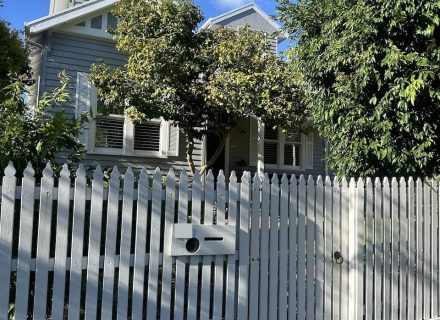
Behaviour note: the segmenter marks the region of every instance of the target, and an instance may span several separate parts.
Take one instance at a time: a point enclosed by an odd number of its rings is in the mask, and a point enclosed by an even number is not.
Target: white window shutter
[[[252,166],[258,166],[258,120],[255,118],[251,117],[250,120],[250,136],[249,161],[249,165]]]
[[[87,77],[86,73],[77,72],[77,77],[76,100],[76,107],[75,114],[77,119],[84,115],[84,114],[88,116],[90,121],[90,115],[92,108],[92,104],[96,102],[96,93],[94,88],[91,84]],[[89,146],[88,145],[89,139],[90,123],[86,123],[80,135],[79,139],[81,143],[83,143],[87,150]]]
[[[179,127],[175,127],[170,124],[169,127],[169,139],[168,152],[168,156],[175,156],[175,157],[179,156],[180,133]]]
[[[306,135],[305,142],[306,140],[305,147],[305,168],[308,169],[313,169],[313,141],[314,135],[313,130]]]

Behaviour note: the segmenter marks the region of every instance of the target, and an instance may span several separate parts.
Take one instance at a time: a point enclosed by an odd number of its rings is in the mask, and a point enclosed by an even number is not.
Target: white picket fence
[[[262,178],[245,173],[239,184],[233,172],[227,184],[222,173],[214,180],[212,173],[202,178],[197,172],[191,182],[184,171],[177,180],[172,170],[168,173],[165,188],[160,170],[149,175],[144,169],[136,180],[131,168],[127,170],[122,181],[117,167],[113,169],[108,187],[104,187],[104,177],[100,167],[95,171],[91,188],[87,187],[85,170],[80,166],[73,186],[67,167],[63,167],[59,179],[54,179],[50,166],[44,170],[42,179],[36,184],[32,167],[26,168],[21,181],[16,181],[14,168],[11,164],[5,171],[1,189],[0,237],[0,319],[6,319],[10,306],[16,319],[143,319],[349,319],[428,319],[439,317],[439,184],[433,180],[377,179],[355,180],[303,177]],[[171,256],[175,223],[236,226],[236,255]]]

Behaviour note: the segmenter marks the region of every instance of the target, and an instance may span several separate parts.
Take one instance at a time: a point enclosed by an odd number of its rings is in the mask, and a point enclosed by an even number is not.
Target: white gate
[[[116,166],[107,183],[100,168],[95,171],[90,189],[82,166],[73,182],[66,165],[56,180],[49,165],[44,171],[42,179],[36,182],[29,166],[19,180],[11,164],[5,172],[1,188],[0,241],[0,320],[15,315],[16,319],[34,318],[75,319],[240,319],[425,319],[439,317],[439,203],[438,182],[433,180],[374,180],[317,179],[282,175],[262,178],[245,173],[239,183],[233,172],[227,184],[222,173],[215,179],[211,173],[202,178],[198,173],[190,179],[183,171],[178,178],[170,170],[165,183],[159,169],[150,175],[143,169],[138,177],[128,168],[122,181]]]

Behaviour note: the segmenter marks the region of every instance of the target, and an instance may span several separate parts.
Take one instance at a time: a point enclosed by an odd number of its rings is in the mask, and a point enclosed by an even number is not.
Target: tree
[[[270,53],[266,37],[263,33],[254,32],[246,28],[236,31],[230,29],[206,30],[197,30],[197,26],[203,19],[200,9],[189,0],[140,1],[122,0],[116,6],[114,13],[121,21],[114,32],[118,49],[128,54],[128,60],[123,68],[113,68],[103,64],[92,66],[90,78],[97,87],[105,105],[125,109],[125,114],[135,121],[161,117],[182,129],[188,138],[187,158],[190,169],[194,173],[195,167],[193,156],[194,146],[197,140],[210,133],[216,134],[221,142],[215,155],[202,166],[201,173],[212,165],[223,149],[228,134],[242,117],[258,116],[268,123],[274,123],[286,129],[298,129],[305,117],[297,102],[300,96],[293,79],[287,76],[287,63]]]
[[[12,82],[18,79],[23,80],[28,80],[31,76],[31,71],[30,69],[27,50],[22,40],[18,31],[10,28],[9,23],[0,19],[0,53],[1,51],[0,60],[0,88],[3,88]]]
[[[79,162],[85,153],[84,147],[77,138],[87,118],[75,119],[68,119],[60,107],[69,100],[69,96],[66,90],[68,83],[68,78],[62,73],[60,77],[61,83],[59,88],[50,93],[45,93],[39,100],[38,105],[31,110],[25,102],[26,86],[22,82],[16,82],[2,89],[4,98],[0,103],[0,172],[3,172],[9,161],[13,162],[17,172],[22,172],[29,161],[32,165],[38,177],[48,161],[56,168],[60,166],[55,161],[62,151],[68,151],[66,162],[71,166]]]
[[[440,173],[440,3],[436,0],[380,0],[374,1],[354,0],[301,0],[294,4],[289,0],[279,0],[279,9],[286,28],[298,40],[297,45],[290,53],[290,63],[305,93],[306,108],[311,112],[315,123],[328,146],[327,152],[329,164],[340,175],[431,175]]]

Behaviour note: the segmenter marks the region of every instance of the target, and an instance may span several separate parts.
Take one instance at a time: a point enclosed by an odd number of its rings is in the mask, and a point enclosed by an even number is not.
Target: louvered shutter
[[[250,134],[249,165],[252,166],[258,166],[258,120],[255,118],[251,117],[250,120]]]
[[[168,156],[179,156],[180,133],[179,127],[175,127],[171,125],[169,127],[169,141],[168,152]]]
[[[312,131],[308,133],[305,138],[305,168],[308,169],[313,169],[313,141],[314,135],[313,131]]]
[[[78,72],[77,77],[76,100],[76,106],[75,115],[78,120],[82,115],[86,115],[90,118],[90,113],[93,108],[93,104],[96,103],[96,93],[94,88],[89,81],[86,73],[82,73]],[[89,146],[89,139],[90,123],[86,123],[79,137],[80,142],[83,143],[87,150]]]

